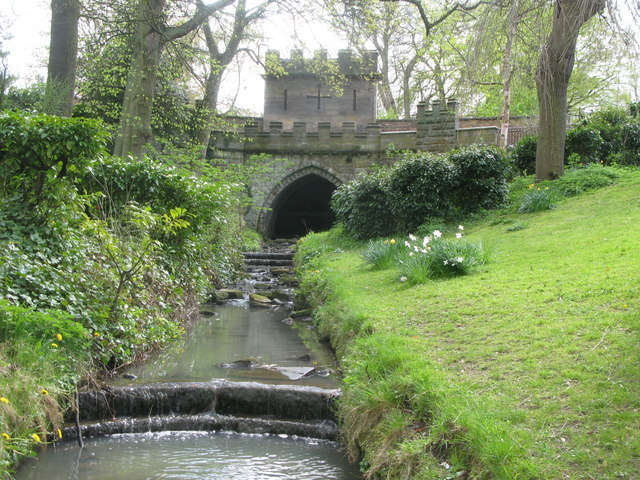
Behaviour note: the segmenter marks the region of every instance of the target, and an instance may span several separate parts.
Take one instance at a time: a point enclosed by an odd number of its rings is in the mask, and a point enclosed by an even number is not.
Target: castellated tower
[[[292,130],[294,122],[305,122],[308,131],[317,131],[318,122],[355,122],[356,132],[363,133],[368,124],[376,121],[377,74],[377,52],[367,52],[361,58],[348,50],[340,50],[337,59],[328,59],[325,51],[318,51],[312,59],[305,59],[300,50],[293,50],[289,59],[281,59],[277,51],[270,51],[267,55],[267,71],[265,75],[264,120],[263,124],[265,129],[275,126],[285,130]]]

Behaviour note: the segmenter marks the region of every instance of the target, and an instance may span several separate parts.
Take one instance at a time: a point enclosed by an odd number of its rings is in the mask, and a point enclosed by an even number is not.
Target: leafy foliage
[[[517,142],[511,153],[511,159],[517,171],[525,175],[534,174],[535,172],[537,141],[537,136],[526,136]]]
[[[445,217],[454,211],[457,193],[458,173],[453,163],[446,156],[422,153],[418,154],[406,153],[394,166],[390,174],[389,185],[391,207],[400,231],[406,232],[415,230],[426,218],[436,216]]]
[[[588,163],[597,162],[601,158],[604,148],[604,141],[598,130],[584,126],[567,131],[565,146],[566,157],[572,154],[577,154],[581,162]]]
[[[389,235],[394,232],[396,226],[393,220],[393,215],[390,202],[389,187],[389,170],[379,170],[372,172],[361,173],[355,181],[342,184],[334,193],[331,202],[331,206],[336,216],[337,221],[341,222],[348,233],[359,239],[366,239]]]
[[[467,213],[475,212],[484,209],[490,209],[500,207],[505,203],[508,189],[506,179],[508,168],[503,151],[494,146],[480,146],[476,145],[457,150],[449,154],[448,158],[455,165],[458,178],[457,187],[456,204],[460,211]]]
[[[450,218],[458,214],[476,212],[481,209],[496,208],[506,202],[507,193],[506,177],[508,166],[502,153],[494,147],[478,146],[460,149],[445,155],[404,152],[398,162],[390,169],[362,174],[354,181],[340,186],[333,195],[332,206],[337,218],[344,226],[346,232],[358,239],[367,239],[389,236],[397,232],[415,231],[427,220]]]

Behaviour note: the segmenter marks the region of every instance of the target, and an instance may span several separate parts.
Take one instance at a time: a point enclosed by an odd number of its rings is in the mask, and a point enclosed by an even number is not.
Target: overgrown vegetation
[[[107,136],[98,120],[60,118],[14,111],[0,113],[0,298],[0,435],[0,471],[5,472],[21,457],[32,452],[37,445],[58,438],[62,411],[79,378],[98,369],[115,369],[176,338],[211,286],[232,280],[240,266],[243,243],[256,243],[255,235],[243,235],[241,219],[246,196],[244,186],[233,182],[240,173],[211,167],[194,175],[185,169],[149,160],[119,159],[103,154]]]
[[[362,268],[362,256],[388,258],[401,248],[403,240],[373,240],[365,245],[352,239],[341,228],[303,238],[296,256],[302,292],[312,308],[320,332],[331,340],[340,357],[345,377],[340,412],[345,439],[353,455],[361,455],[367,478],[431,479],[450,478],[596,478],[600,479],[633,478],[638,469],[632,460],[640,455],[638,404],[640,393],[636,350],[640,321],[638,305],[640,279],[634,259],[640,244],[640,174],[636,171],[595,165],[570,171],[560,180],[535,184],[532,177],[518,178],[511,186],[508,206],[465,222],[464,234],[469,241],[492,245],[492,262],[476,275],[426,279],[421,285],[399,282],[399,271],[385,259],[373,269]],[[524,196],[534,191],[558,193],[557,209],[533,214],[517,214]]]

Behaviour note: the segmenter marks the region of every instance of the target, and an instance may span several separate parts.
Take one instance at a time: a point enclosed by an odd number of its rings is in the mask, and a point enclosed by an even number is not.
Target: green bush
[[[536,165],[537,136],[527,136],[522,138],[519,142],[517,142],[511,153],[511,159],[517,171],[525,175],[534,174]]]
[[[356,238],[361,240],[391,235],[396,229],[390,204],[389,187],[389,171],[381,169],[377,171],[362,173],[354,181],[343,184],[334,192],[331,201],[331,206],[336,216],[336,220],[342,223],[346,232]]]
[[[389,188],[391,204],[391,209],[395,218],[399,231],[404,232],[414,231],[428,217],[448,217],[455,211],[459,180],[457,168],[446,156],[423,153],[408,153],[394,165],[389,178]]]
[[[508,168],[503,151],[494,146],[479,146],[475,145],[456,150],[447,157],[457,167],[458,183],[457,188],[456,203],[461,212],[468,213],[476,212],[482,209],[490,209],[502,206],[506,201],[508,189],[506,179]]]
[[[598,162],[603,156],[605,143],[600,133],[597,129],[586,126],[581,126],[568,131],[566,135],[565,148],[565,160],[572,154],[578,154],[581,162],[588,163]]]
[[[640,120],[635,120],[625,124],[622,130],[622,143],[623,149],[621,163],[627,165],[640,165]]]

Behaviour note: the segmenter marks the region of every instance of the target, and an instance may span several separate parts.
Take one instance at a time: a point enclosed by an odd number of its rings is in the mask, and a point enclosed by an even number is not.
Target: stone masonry
[[[373,51],[359,58],[348,51],[340,51],[337,59],[326,59],[326,52],[318,52],[312,60],[304,59],[300,52],[293,51],[290,59],[281,59],[277,52],[270,52],[267,63],[269,70],[265,75],[265,92],[264,115],[263,119],[247,118],[244,126],[235,131],[213,136],[216,153],[231,162],[242,162],[252,155],[267,154],[279,160],[274,168],[253,185],[254,204],[246,216],[247,224],[267,236],[277,235],[278,215],[304,216],[304,211],[296,212],[296,204],[304,204],[318,195],[327,195],[327,210],[330,194],[326,190],[326,185],[338,186],[376,165],[391,165],[394,159],[386,153],[390,150],[420,150],[441,153],[462,145],[474,143],[497,144],[498,129],[494,127],[459,128],[458,101],[452,99],[444,103],[435,100],[429,106],[423,102],[418,105],[414,131],[395,127],[383,132],[381,124],[376,122],[377,56]],[[325,185],[324,190],[313,191],[315,183]],[[241,119],[234,119],[235,124],[242,125]]]

